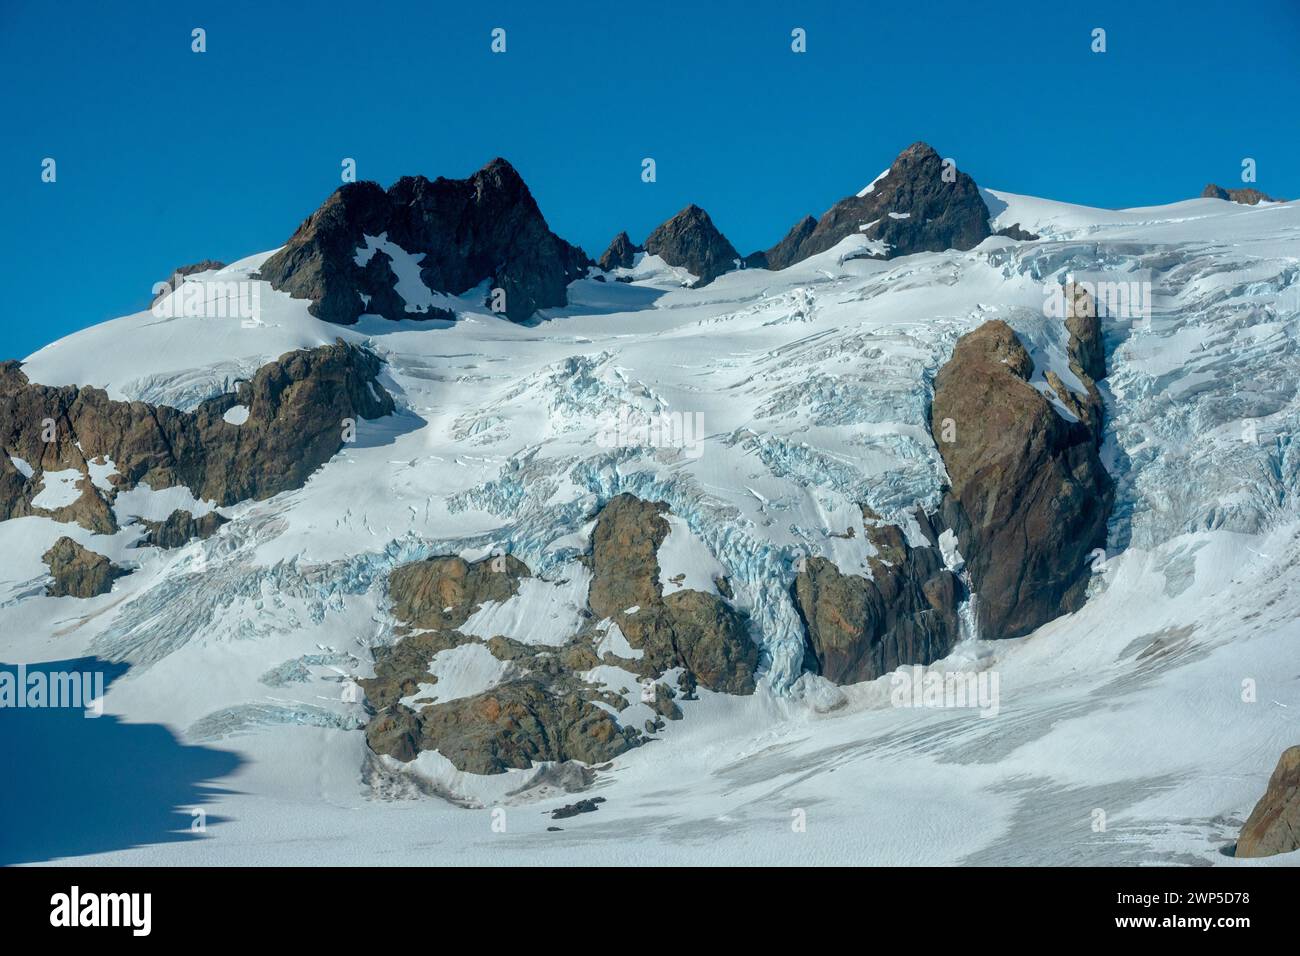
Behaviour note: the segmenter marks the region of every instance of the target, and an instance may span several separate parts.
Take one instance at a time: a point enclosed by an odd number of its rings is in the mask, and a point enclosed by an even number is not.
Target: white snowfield
[[[171,551],[129,548],[137,528],[107,538],[39,517],[0,522],[0,660],[33,662],[93,654],[132,665],[106,694],[105,711],[131,722],[161,722],[190,742],[237,752],[245,763],[215,784],[206,834],[93,854],[100,863],[637,864],[712,863],[1295,865],[1298,853],[1255,862],[1224,856],[1283,749],[1300,742],[1300,402],[1300,205],[1243,206],[1204,198],[1156,208],[1108,211],[985,190],[995,229],[1016,223],[1042,238],[1022,243],[992,237],[974,250],[868,260],[860,235],[784,271],[740,270],[692,291],[682,275],[647,256],[620,281],[573,283],[569,306],[525,327],[491,314],[479,289],[453,301],[460,320],[331,326],[309,316],[306,303],[260,285],[261,320],[132,315],[71,335],[28,358],[24,371],[37,383],[101,385],[114,396],[191,407],[287,351],[345,339],[381,355],[399,414],[370,423],[300,490],[222,510],[232,520],[212,538]],[[1016,641],[973,634],[931,672],[996,677],[996,707],[914,707],[890,677],[844,689],[800,672],[804,644],[788,589],[801,556],[827,555],[845,572],[869,574],[860,502],[920,537],[905,512],[937,504],[945,474],[926,425],[933,377],[961,335],[994,318],[1010,323],[1032,354],[1040,388],[1048,368],[1070,381],[1062,319],[1044,315],[1045,288],[1078,273],[1153,280],[1151,321],[1107,321],[1107,463],[1119,486],[1107,551],[1083,609]],[[764,655],[760,690],[750,698],[701,693],[655,740],[618,758],[583,795],[563,792],[572,774],[548,765],[489,777],[460,773],[435,752],[406,765],[368,757],[349,677],[370,674],[371,647],[395,639],[382,589],[393,566],[434,554],[511,552],[540,576],[509,601],[481,608],[464,632],[559,644],[577,628],[589,575],[580,563],[598,506],[621,491],[668,503],[674,518],[659,555],[664,586],[711,590],[724,573]],[[43,597],[41,554],[62,534],[138,569],[92,600]],[[467,696],[503,678],[478,650],[456,650],[433,661],[442,681],[412,698]],[[680,430],[650,448],[609,419],[621,412],[634,423],[703,421],[697,455]],[[549,809],[594,794],[608,801],[548,833]],[[644,719],[633,676],[604,666],[592,678],[631,690],[625,721]],[[215,276],[247,282],[269,253],[236,262]],[[302,665],[306,679],[267,682]]]

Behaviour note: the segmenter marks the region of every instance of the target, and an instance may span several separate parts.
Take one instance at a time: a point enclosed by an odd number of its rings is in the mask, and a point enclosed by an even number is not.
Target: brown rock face
[[[608,650],[596,655],[603,633],[596,622],[610,617],[643,657],[616,663],[644,678],[655,679],[671,668],[684,668],[678,682],[684,700],[694,700],[696,685],[737,693],[752,693],[759,649],[747,637],[744,618],[718,596],[684,589],[663,597],[656,552],[670,528],[661,516],[667,506],[623,494],[602,508],[593,532],[592,579],[588,599],[591,621],[559,647],[527,644],[499,635],[482,642],[457,630],[484,601],[504,601],[517,592],[520,580],[531,574],[525,564],[507,555],[468,564],[456,556],[443,556],[398,567],[389,576],[389,591],[402,639],[390,646],[375,648],[375,678],[360,680],[373,715],[365,730],[371,750],[407,762],[424,750],[436,749],[462,771],[494,773],[543,761],[604,762],[643,742],[639,730],[623,726],[601,703],[623,712],[631,703],[622,691],[589,684],[583,673],[610,659]],[[443,703],[413,700],[414,707],[401,703],[424,683],[437,683],[429,665],[436,654],[469,643],[479,643],[503,665],[499,685],[476,695]],[[672,690],[662,682],[655,687],[652,707],[658,720],[684,717]]]
[[[441,556],[397,567],[389,576],[389,592],[397,617],[414,628],[447,629],[460,627],[484,602],[505,600],[517,593],[520,579],[531,576],[527,566],[513,556],[501,555],[470,564],[457,556]]]
[[[1091,569],[1090,552],[1106,544],[1106,523],[1113,500],[1113,483],[1098,458],[1098,429],[1086,422],[1067,422],[1029,382],[1033,363],[1009,325],[994,320],[963,337],[935,380],[931,428],[951,481],[943,506],[943,518],[954,529],[974,587],[981,636],[987,639],[1019,636],[1056,617],[1081,607]]]
[[[54,580],[46,589],[49,596],[71,596],[81,598],[87,598],[110,592],[114,579],[129,574],[127,570],[112,564],[108,558],[86,549],[71,538],[65,536],[59,538],[43,556],[42,560],[49,568]]]
[[[720,596],[685,589],[663,596],[657,552],[670,528],[661,515],[668,510],[664,502],[649,502],[626,494],[615,497],[600,512],[592,537],[592,581],[587,602],[596,618],[610,618],[617,624],[632,647],[645,653],[638,663],[644,675],[654,677],[673,667],[684,667],[706,689],[739,694],[752,693],[760,653],[748,636],[744,617]]]
[[[1095,382],[1107,375],[1101,323],[1094,300],[1083,288],[1068,284],[1065,289],[1067,312],[1065,323],[1070,336],[1068,356],[1072,370],[1078,375],[1083,375]]]
[[[190,512],[178,509],[174,511],[163,521],[140,521],[147,529],[146,534],[136,543],[136,547],[151,545],[166,549],[180,547],[193,538],[205,539],[211,536],[228,520],[216,512],[211,512],[196,519]]]
[[[1225,189],[1212,183],[1207,185],[1201,194],[1202,198],[1215,198],[1235,202],[1240,204],[1255,205],[1261,202],[1284,202],[1284,200],[1272,197],[1254,188]]]
[[[885,259],[921,252],[970,249],[990,235],[989,212],[972,177],[954,168],[946,169],[942,157],[926,143],[916,142],[897,157],[886,176],[876,182],[867,195],[846,197],[826,212],[801,242],[792,242],[802,223],[769,253],[770,268],[780,269],[829,249],[848,236],[861,234],[890,244]]]
[[[505,314],[513,321],[525,321],[539,309],[567,304],[566,285],[581,277],[588,261],[583,251],[552,234],[523,179],[505,159],[495,159],[468,179],[403,177],[386,191],[373,181],[344,184],[300,226],[283,249],[266,261],[259,274],[276,289],[314,301],[309,310],[321,319],[342,324],[353,324],[364,311],[394,319],[449,317],[447,312],[409,312],[394,288],[394,276],[386,254],[377,251],[365,267],[354,261],[367,236],[386,237],[411,256],[420,256],[420,278],[430,290],[459,295],[487,280],[505,291]]]
[[[875,679],[907,664],[929,664],[947,655],[960,637],[956,610],[964,591],[958,579],[945,568],[939,550],[934,547],[910,548],[898,527],[883,524],[867,528],[880,556],[869,560],[872,577],[841,573],[831,560],[812,557],[796,578],[791,592],[806,629],[806,666],[839,685]]]
[[[229,393],[209,399],[192,412],[138,402],[113,402],[103,390],[89,387],[36,385],[29,382],[16,361],[0,364],[0,519],[31,514],[46,514],[105,534],[117,529],[109,506],[117,493],[146,481],[154,490],[183,484],[198,498],[228,505],[247,499],[261,499],[302,486],[310,475],[344,445],[346,420],[373,419],[393,412],[393,400],[376,381],[381,362],[371,353],[340,343],[332,346],[287,353]],[[80,499],[73,505],[50,512],[31,504],[48,472],[70,469],[82,472]],[[90,481],[88,461],[112,460],[117,471],[108,490],[97,488]],[[248,419],[241,425],[228,424],[222,416],[236,404],[248,407]],[[11,459],[24,459],[34,469],[31,478],[24,479]]]
[[[418,749],[436,749],[459,769],[480,774],[499,773],[511,768],[528,768],[536,762],[578,760],[590,763],[602,763],[637,745],[641,736],[634,728],[620,728],[616,720],[604,710],[574,694],[559,696],[539,682],[526,679],[501,685],[485,693],[429,707],[421,713]]]
[[[750,267],[770,269],[774,271],[784,269],[800,259],[799,250],[815,230],[818,222],[813,216],[806,216],[790,230],[782,240],[768,250],[754,253],[746,259],[746,265]]]
[[[631,242],[628,235],[625,231],[619,233],[611,242],[609,246],[597,261],[597,265],[603,270],[608,271],[618,268],[631,268],[635,262],[635,256],[642,250]]]
[[[1234,854],[1239,857],[1263,857],[1300,850],[1300,746],[1293,746],[1284,751],[1270,779],[1266,790],[1242,828]]]
[[[421,682],[435,682],[428,665],[436,653],[476,641],[456,631],[485,601],[504,601],[516,593],[521,579],[531,576],[526,564],[504,554],[470,563],[456,556],[440,556],[398,567],[389,576],[389,591],[394,613],[406,635],[394,645],[375,649],[375,678],[360,681],[373,716],[366,727],[367,741],[373,751],[407,762],[424,750],[437,750],[462,771],[486,774],[531,766],[534,762],[578,760],[594,763],[605,762],[641,742],[638,731],[621,727],[607,711],[591,702],[601,696],[574,675],[598,663],[588,646],[584,656],[576,645],[557,655],[550,648],[526,646],[499,636],[483,643],[497,659],[511,662],[500,685],[470,697],[425,706],[417,711],[399,701],[416,692]]]
[[[737,267],[740,256],[730,242],[719,232],[706,212],[698,206],[691,204],[652,232],[646,239],[644,249],[649,254],[659,256],[669,265],[683,268],[697,277],[696,287],[705,286],[719,276]]]

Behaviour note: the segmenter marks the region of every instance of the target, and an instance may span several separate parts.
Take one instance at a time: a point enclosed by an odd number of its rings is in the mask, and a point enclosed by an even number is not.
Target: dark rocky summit
[[[784,240],[765,254],[770,269],[781,269],[832,247],[848,236],[860,234],[889,244],[883,258],[889,259],[918,252],[971,249],[990,235],[989,212],[972,177],[954,168],[946,182],[944,160],[928,145],[919,141],[900,153],[885,176],[876,181],[864,195],[847,197],[833,205],[809,231],[806,219],[794,227]]]
[[[730,242],[721,234],[705,211],[692,203],[650,233],[643,246],[647,253],[661,257],[668,265],[683,268],[697,277],[696,287],[705,286],[724,273],[736,268],[741,258]]]
[[[840,685],[875,679],[906,664],[929,664],[947,655],[960,636],[956,610],[965,593],[959,579],[946,568],[937,546],[911,547],[899,527],[869,517],[864,508],[865,526],[878,555],[869,559],[870,577],[841,573],[831,560],[819,557],[809,559],[792,586],[792,596],[805,628],[807,651],[804,666]]]
[[[164,281],[166,288],[162,289],[155,295],[152,304],[154,304],[176,289],[185,276],[225,268],[226,263],[216,260],[203,260],[196,263],[180,267],[174,271],[170,277]]]
[[[107,593],[111,590],[113,580],[130,572],[111,563],[107,557],[88,550],[71,538],[63,535],[42,557],[54,579],[45,592],[50,596],[67,596],[87,598]]]
[[[287,353],[259,370],[250,381],[239,383],[236,390],[207,400],[191,412],[139,402],[113,401],[101,388],[31,384],[16,361],[0,364],[0,520],[34,514],[77,523],[100,534],[118,530],[111,506],[117,493],[145,482],[155,490],[183,484],[196,498],[227,506],[246,499],[261,499],[302,486],[310,475],[344,445],[346,420],[374,419],[394,412],[393,400],[376,380],[382,363],[372,353],[343,343]],[[53,511],[33,505],[48,473],[71,469],[81,472],[79,499]],[[90,479],[89,462],[112,462],[116,471],[101,489]],[[241,426],[226,422],[223,415],[238,404],[247,407],[247,418]],[[169,529],[157,532],[172,541],[185,522],[172,515]],[[26,478],[13,459],[24,460],[33,473]]]
[[[1241,830],[1234,855],[1238,857],[1263,857],[1300,850],[1300,746],[1293,746],[1284,751],[1269,781],[1265,792],[1256,805]]]
[[[1254,188],[1248,187],[1232,189],[1225,189],[1213,183],[1206,186],[1201,195],[1202,198],[1213,198],[1235,202],[1241,204],[1256,205],[1262,202],[1283,202],[1287,200],[1272,197]]]
[[[1082,414],[1073,422],[1059,414],[1045,395],[1029,384],[1034,364],[1012,329],[1002,321],[990,321],[962,338],[935,380],[930,425],[951,482],[942,506],[943,520],[954,530],[976,594],[976,612],[982,638],[1016,637],[1082,605],[1091,570],[1090,552],[1105,545],[1107,520],[1113,499],[1113,483],[1099,459],[1101,401],[1081,365],[1075,366],[1090,394],[1077,397],[1050,371],[1046,378],[1064,402],[1067,397]],[[1080,340],[1070,353],[1090,363],[1093,347]]]
[[[635,256],[644,250],[632,243],[627,233],[623,231],[617,235],[597,261],[598,268],[608,271],[618,268],[631,268],[635,262]]]
[[[487,280],[505,292],[505,313],[512,321],[525,321],[539,309],[566,305],[566,285],[582,276],[589,262],[585,254],[551,232],[526,184],[510,164],[499,157],[465,180],[402,177],[386,191],[373,181],[344,184],[297,229],[284,248],[267,260],[260,273],[274,288],[311,301],[310,312],[322,319],[341,324],[353,324],[365,311],[392,319],[448,317],[445,311],[412,312],[395,292],[393,271],[387,254],[377,250],[364,266],[357,263],[358,250],[366,246],[365,237],[384,237],[418,260],[421,280],[430,291],[459,295]]]

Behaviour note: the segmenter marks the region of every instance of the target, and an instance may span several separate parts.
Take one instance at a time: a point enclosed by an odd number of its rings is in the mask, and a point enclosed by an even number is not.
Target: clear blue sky
[[[0,357],[20,357],[77,328],[148,306],[150,286],[174,267],[204,258],[232,259],[277,246],[338,185],[341,159],[354,156],[360,176],[388,184],[401,174],[465,176],[498,154],[520,169],[554,230],[596,256],[620,228],[637,240],[689,201],[702,205],[743,253],[775,243],[793,222],[862,187],[912,141],[924,138],[985,185],[1100,206],[1153,204],[1197,195],[1207,181],[1238,185],[1242,157],[1257,159],[1260,189],[1300,197],[1300,1],[1253,0],[1248,5],[1188,0],[1054,0],[1050,2],[632,2],[247,2],[0,2],[0,93],[4,106],[0,247],[5,275]],[[490,30],[507,29],[507,54],[490,53]],[[40,182],[42,158],[57,159],[58,183]],[[191,28],[207,29],[207,53],[191,53]],[[793,27],[807,29],[807,54],[789,50]],[[641,183],[640,161],[656,158],[658,183]],[[1090,52],[1092,28],[1107,29],[1107,53]]]

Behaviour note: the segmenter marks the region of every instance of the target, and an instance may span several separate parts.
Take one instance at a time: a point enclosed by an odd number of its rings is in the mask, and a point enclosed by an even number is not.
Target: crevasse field
[[[1300,452],[1292,440],[1300,424],[1300,206],[1198,199],[1156,208],[1102,211],[986,189],[994,229],[1016,223],[1042,237],[1026,244],[992,237],[974,249],[882,261],[856,258],[870,241],[857,236],[779,273],[744,269],[690,291],[676,270],[643,255],[627,283],[579,281],[546,322],[520,327],[483,309],[480,289],[455,302],[461,321],[329,325],[308,315],[307,304],[260,284],[262,321],[132,315],[76,333],[30,356],[23,369],[34,383],[103,386],[111,396],[189,408],[287,351],[342,340],[367,344],[387,363],[383,383],[399,402],[399,414],[370,423],[300,490],[221,510],[233,520],[217,536],[171,551],[131,549],[138,527],[105,536],[36,516],[0,522],[0,658],[13,664],[93,656],[129,665],[108,687],[101,721],[64,722],[32,772],[76,787],[80,751],[95,750],[104,767],[46,855],[79,862],[149,864],[648,864],[706,863],[1286,865],[1296,853],[1260,861],[1223,855],[1300,725]],[[1064,325],[1044,314],[1044,284],[1094,272],[1150,274],[1155,286],[1149,323],[1107,323],[1106,462],[1119,487],[1106,550],[1084,608],[1016,641],[986,641],[969,626],[955,653],[933,669],[997,673],[997,711],[890,706],[891,678],[840,688],[800,671],[804,639],[788,590],[799,556],[823,554],[851,573],[867,558],[859,501],[900,522],[907,508],[937,505],[945,474],[927,427],[931,380],[961,335],[994,317],[1010,323],[1032,354],[1041,386],[1048,368],[1069,379]],[[556,767],[467,775],[431,751],[407,765],[368,754],[350,678],[370,675],[370,648],[394,639],[382,587],[392,567],[430,554],[512,552],[538,575],[507,602],[483,606],[462,631],[556,644],[577,630],[588,575],[581,563],[594,506],[623,491],[667,502],[675,518],[659,555],[665,585],[709,589],[720,564],[751,616],[765,671],[753,697],[701,693],[654,741],[619,757],[588,793],[607,802],[550,833],[548,811],[568,799]],[[92,600],[44,597],[42,554],[63,534],[137,570]],[[623,405],[704,416],[701,453],[614,446],[598,434],[603,414]],[[159,811],[157,828],[119,832],[115,796],[189,765],[206,768]],[[458,647],[433,661],[441,698],[477,693],[502,676],[492,655]],[[117,499],[118,520],[212,510],[180,490],[136,490]],[[130,739],[132,725],[163,725],[143,750],[95,742]],[[268,253],[232,264],[214,277],[247,279]],[[604,666],[591,680],[635,688],[636,675]],[[635,702],[618,719],[640,725],[652,711]]]

